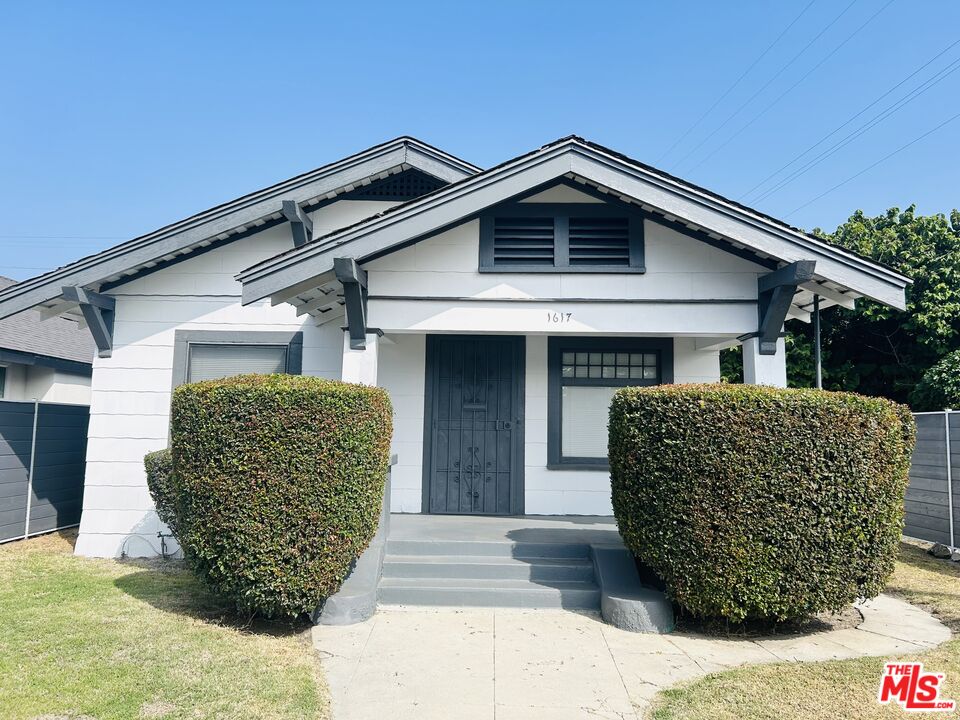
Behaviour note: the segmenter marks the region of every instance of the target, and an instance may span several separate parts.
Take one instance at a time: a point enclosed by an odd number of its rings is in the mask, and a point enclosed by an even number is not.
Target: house
[[[90,334],[76,322],[58,316],[46,319],[39,309],[27,309],[0,320],[0,400],[17,401],[41,400],[45,402],[89,405],[92,364],[96,349]],[[0,276],[0,291],[7,290],[16,284],[15,280]]]
[[[392,511],[400,513],[511,515],[610,515],[611,507],[605,455],[607,406],[612,393],[624,385],[718,381],[720,349],[742,345],[746,382],[786,385],[783,328],[786,318],[810,319],[813,303],[851,307],[861,296],[902,310],[907,277],[773,218],[577,136],[564,138],[485,170],[405,136],[216,207],[0,292],[0,317],[36,308],[46,317],[83,318],[96,342],[83,515],[77,553],[98,556],[155,554],[160,530],[144,480],[143,454],[166,446],[171,388],[180,383],[244,372],[292,372],[380,385],[391,393],[395,415]]]

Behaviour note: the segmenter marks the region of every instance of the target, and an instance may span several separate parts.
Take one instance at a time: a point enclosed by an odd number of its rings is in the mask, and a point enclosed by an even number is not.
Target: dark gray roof
[[[33,354],[91,364],[96,350],[92,337],[86,328],[80,329],[77,322],[56,317],[41,321],[41,311],[34,309],[23,311],[0,320],[0,350],[8,350]],[[0,276],[0,290],[15,285],[17,281]]]

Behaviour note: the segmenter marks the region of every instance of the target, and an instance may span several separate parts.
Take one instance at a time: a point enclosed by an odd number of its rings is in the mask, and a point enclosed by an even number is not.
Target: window
[[[0,399],[5,397],[6,366],[0,366]]]
[[[173,376],[174,387],[183,383],[214,379],[248,373],[279,373],[300,374],[302,362],[302,333],[197,331],[177,330],[175,338]]]
[[[480,217],[480,272],[644,272],[643,213],[626,205],[606,204],[565,204],[513,203],[499,206]]]
[[[614,393],[621,387],[635,385],[653,385],[673,381],[673,362],[672,339],[648,338],[620,338],[554,337],[549,339],[548,364],[548,444],[549,466],[571,468],[602,468],[607,466],[607,430],[609,406]]]

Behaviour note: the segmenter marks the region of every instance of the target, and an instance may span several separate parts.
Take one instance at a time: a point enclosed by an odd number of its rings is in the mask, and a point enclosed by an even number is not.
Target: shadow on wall
[[[182,559],[183,555],[180,547],[167,526],[158,519],[155,511],[151,510],[145,512],[143,517],[131,530],[118,547],[115,555],[124,558],[161,558]]]

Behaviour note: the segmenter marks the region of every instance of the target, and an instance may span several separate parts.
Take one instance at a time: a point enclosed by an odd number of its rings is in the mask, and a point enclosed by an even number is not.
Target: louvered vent
[[[538,265],[552,266],[554,262],[554,218],[523,218],[496,218],[494,225],[493,253],[495,265]]]
[[[571,266],[629,266],[630,262],[628,218],[588,217],[571,217],[569,221],[569,261]]]

